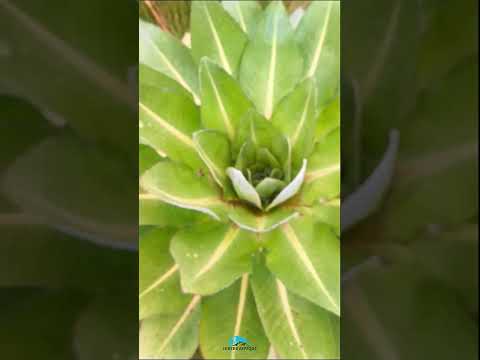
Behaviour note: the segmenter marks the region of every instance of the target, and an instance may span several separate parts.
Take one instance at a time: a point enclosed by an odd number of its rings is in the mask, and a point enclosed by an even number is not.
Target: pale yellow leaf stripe
[[[211,15],[208,9],[208,7],[206,3],[204,3],[204,8],[209,26],[211,31],[214,38],[215,44],[217,48],[222,64],[226,71],[231,75],[232,71],[224,50],[223,46],[220,39],[214,24],[212,20]]]
[[[307,116],[308,110],[312,97],[312,93],[315,87],[311,86],[307,97],[301,117],[300,121],[299,121],[294,133],[291,139],[291,146],[294,147],[296,143],[305,124],[305,123]]]
[[[331,11],[332,9],[333,1],[330,1],[328,5],[327,11],[325,16],[325,20],[322,29],[321,34],[320,32],[318,43],[314,53],[310,67],[307,74],[307,77],[310,77],[314,75],[317,69],[319,62],[320,56],[322,52],[324,45],[326,35],[330,18]]]
[[[245,273],[242,277],[241,282],[239,298],[237,309],[236,319],[234,329],[234,336],[239,336],[245,307],[246,300],[248,289],[248,283],[249,283],[248,279],[249,275]],[[231,351],[231,359],[235,359],[235,351]]]
[[[246,24],[241,10],[240,4],[240,0],[236,0],[238,1],[235,1],[235,8],[237,11],[239,15],[239,19],[242,30],[243,30],[246,34],[247,30]]]
[[[282,309],[287,319],[287,322],[296,343],[301,352],[304,359],[309,359],[305,351],[293,318],[293,313],[289,302],[287,290],[286,289],[282,282],[276,279],[277,291],[279,296]]]
[[[285,236],[299,257],[302,263],[305,267],[308,272],[313,278],[316,284],[325,295],[333,307],[338,313],[340,307],[336,303],[323,282],[320,278],[315,268],[296,235],[292,227],[287,223],[282,226],[282,230]]]
[[[231,141],[232,140],[233,140],[235,133],[235,131],[231,121],[227,113],[223,102],[217,87],[213,78],[209,70],[207,65],[205,68],[215,95],[216,100],[221,113],[226,131]]]
[[[264,114],[267,119],[271,117],[273,110],[274,89],[275,77],[276,64],[277,60],[277,50],[278,16],[278,12],[274,13],[273,26],[273,34],[272,43],[271,56],[269,68],[269,72],[267,84],[267,89],[266,93]]]
[[[161,285],[163,283],[175,273],[178,269],[178,265],[174,265],[164,273],[160,276],[148,287],[143,291],[140,293],[139,297],[140,299],[150,292],[154,289]]]
[[[322,177],[327,176],[340,170],[340,164],[336,164],[317,170],[311,171],[306,173],[305,178],[305,183],[309,183],[317,180]]]
[[[224,237],[220,243],[206,263],[195,276],[193,280],[196,280],[213,268],[213,267],[222,257],[228,249],[238,234],[240,229],[236,226],[232,225],[227,231]]]
[[[193,141],[190,137],[186,135],[173,126],[168,122],[156,114],[150,109],[145,105],[139,102],[139,106],[141,110],[148,114],[148,116],[159,124],[168,132],[174,137],[186,145],[195,149]]]
[[[214,179],[218,184],[219,186],[223,188],[223,182],[225,179],[224,171],[223,171],[217,167],[215,163],[209,158],[198,141],[197,137],[194,134],[194,141],[197,151],[201,158],[207,166],[211,173]]]
[[[161,354],[166,347],[175,335],[191,314],[200,300],[201,300],[201,296],[200,295],[197,295],[193,296],[192,300],[189,304],[186,309],[165,339],[162,343],[158,351]]]
[[[148,39],[151,44],[156,51],[160,56],[160,58],[165,65],[173,75],[175,80],[191,93],[194,97],[195,103],[200,104],[200,100],[197,95],[188,84],[167,57],[155,43],[150,39]]]
[[[212,217],[217,220],[220,220],[220,217],[213,211],[208,208],[209,206],[226,205],[221,199],[212,197],[196,198],[185,198],[169,194],[159,189],[155,189],[153,194],[139,194],[139,200],[157,200],[165,202],[179,207],[198,211],[206,214]]]

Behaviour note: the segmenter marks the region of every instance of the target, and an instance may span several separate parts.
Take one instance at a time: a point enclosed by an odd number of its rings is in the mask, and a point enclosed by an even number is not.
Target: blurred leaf
[[[110,289],[130,291],[135,287],[138,280],[137,276],[137,254],[127,251],[115,251],[83,241],[47,228],[41,225],[18,225],[1,225],[2,240],[0,242],[0,286],[26,286],[52,288],[60,288],[79,289],[90,292],[104,291]]]
[[[106,359],[127,360],[137,358],[138,348],[137,336],[138,332],[137,328],[138,320],[136,314],[137,305],[136,298],[131,292],[128,297],[123,294],[100,295],[93,300],[79,317],[75,324],[73,344],[77,360],[102,360]]]
[[[17,159],[6,174],[3,185],[3,189],[7,195],[27,213],[39,218],[49,225],[62,231],[80,236],[103,245],[124,248],[136,248],[136,230],[133,223],[136,219],[137,207],[135,203],[137,182],[134,175],[135,171],[121,158],[107,148],[96,147],[91,143],[80,140],[69,134],[65,134],[48,138]]]
[[[21,96],[42,109],[66,121],[84,137],[101,142],[106,142],[125,152],[136,147],[136,139],[130,135],[137,130],[135,122],[137,108],[134,91],[129,88],[127,82],[129,68],[137,63],[136,34],[127,30],[137,22],[135,1],[120,2],[113,7],[108,2],[96,2],[92,4],[74,0],[53,0],[48,8],[38,2],[21,2],[6,0],[0,3],[0,15],[2,19],[0,26],[0,43],[6,56],[0,56],[0,91]],[[64,16],[67,8],[69,14],[75,14],[75,19]],[[71,99],[81,99],[82,106]],[[135,158],[128,159],[133,162]]]
[[[478,91],[478,74],[477,57],[467,59],[456,67],[436,86],[425,92],[409,122],[400,128],[401,135],[398,171],[394,184],[393,191],[386,205],[385,220],[387,238],[409,240],[415,232],[431,224],[455,225],[463,222],[478,213],[478,100],[476,95]]]
[[[436,281],[426,277],[420,266],[413,266],[409,263],[386,268],[374,266],[357,274],[343,286],[342,297],[343,320],[350,325],[342,328],[342,354],[345,358],[353,356],[358,359],[424,359],[433,357],[437,359],[451,359],[452,357],[473,358],[478,354],[478,330],[476,321],[458,304],[456,295]]]
[[[42,360],[53,359],[63,359],[72,360],[76,359],[72,345],[71,336],[74,323],[80,311],[84,305],[85,299],[77,294],[58,291],[49,291],[43,290],[20,300],[6,309],[2,309],[0,317],[2,320],[0,324],[1,352],[2,357],[21,360],[36,359]]]

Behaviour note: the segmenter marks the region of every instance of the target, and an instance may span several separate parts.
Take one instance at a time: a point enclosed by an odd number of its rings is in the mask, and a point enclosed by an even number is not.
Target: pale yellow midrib
[[[246,299],[248,288],[248,274],[244,274],[242,277],[239,297],[239,301],[237,309],[236,319],[234,328],[234,332],[233,336],[239,336],[242,322]],[[231,359],[235,359],[235,351],[231,351]]]
[[[291,307],[289,303],[287,290],[283,284],[280,280],[276,279],[277,291],[278,292],[283,311],[287,319],[287,322],[294,338],[301,352],[304,359],[307,359],[308,357],[305,351],[293,318]]]
[[[222,100],[215,83],[213,78],[207,66],[206,69],[207,74],[211,83],[220,111],[221,112],[225,128],[230,139],[231,140],[233,140],[235,133],[233,126],[227,113]]]
[[[331,1],[328,6],[327,12],[325,16],[325,22],[324,22],[322,30],[319,37],[319,41],[316,49],[314,55],[311,65],[307,74],[307,77],[310,77],[314,75],[318,66],[319,59],[324,45],[327,30],[331,12],[333,1]]]
[[[159,124],[168,132],[174,137],[186,145],[190,147],[194,148],[194,144],[191,138],[190,138],[166,121],[156,114],[150,109],[145,105],[139,102],[139,107],[144,111],[155,121]]]
[[[270,63],[269,73],[267,83],[267,89],[266,94],[264,114],[267,119],[271,117],[273,110],[274,87],[276,63],[277,49],[278,13],[276,13],[274,19],[273,30],[272,49],[272,53]]]
[[[199,301],[200,301],[201,297],[200,295],[195,295],[180,318],[179,320],[172,329],[160,347],[158,351],[159,354],[163,353],[162,352],[168,344],[184,322],[186,321],[188,317],[192,312]]]
[[[196,103],[200,103],[200,100],[186,81],[173,65],[169,60],[167,57],[160,49],[152,40],[148,38],[148,40],[153,47],[160,56],[161,59],[169,70],[173,75],[176,81],[180,84],[187,90],[191,93],[194,98]]]
[[[312,171],[305,174],[305,183],[309,183],[314,181],[320,178],[331,174],[335,172],[340,170],[340,164],[335,164],[319,170]]]
[[[239,3],[240,5],[239,1],[236,1],[235,4],[235,6],[239,15],[239,19],[242,30],[246,33],[247,33],[247,29],[245,21],[243,17],[243,15]]]
[[[224,237],[218,246],[214,251],[212,255],[205,265],[201,268],[199,272],[195,275],[194,280],[196,280],[202,276],[210,270],[221,258],[228,249],[237,235],[239,231],[238,227],[232,225],[227,231]]]
[[[178,203],[183,204],[195,206],[203,206],[207,207],[221,204],[222,202],[220,199],[212,197],[196,198],[184,198],[169,194],[161,190],[155,189],[153,194],[140,194],[139,199],[156,199],[163,200],[163,198],[172,200]]]
[[[300,258],[301,261],[304,265],[309,273],[311,274],[314,279],[316,284],[325,295],[329,301],[336,311],[339,311],[339,306],[335,302],[325,285],[317,273],[311,261],[303,248],[294,231],[292,227],[287,223],[282,226],[282,230],[288,240],[293,248]]]
[[[205,2],[204,7],[205,11],[210,28],[211,31],[215,41],[215,44],[219,53],[220,59],[226,71],[231,75],[232,71],[229,63],[228,62],[224,49],[219,37],[212,20],[211,16],[209,12],[208,7]]]
[[[139,295],[139,299],[143,297],[154,289],[162,284],[178,270],[178,265],[176,264],[164,273]]]
[[[301,131],[304,126],[307,115],[307,114],[311,99],[313,90],[313,86],[311,86],[309,90],[309,93],[307,99],[305,103],[305,106],[301,116],[301,119],[297,127],[293,137],[291,141],[292,143],[291,147],[294,147],[297,141]]]
[[[214,179],[219,185],[219,186],[223,187],[223,182],[221,181],[225,180],[225,175],[224,177],[223,173],[210,158],[206,155],[198,141],[195,141],[197,148],[197,150],[200,156],[211,172]]]

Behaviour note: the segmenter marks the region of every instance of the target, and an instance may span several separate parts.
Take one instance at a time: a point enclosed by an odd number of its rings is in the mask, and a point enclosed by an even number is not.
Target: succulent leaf
[[[192,356],[198,345],[198,331],[200,316],[200,301],[201,299],[199,295],[192,295],[187,306],[176,314],[172,315],[159,314],[143,320],[140,327],[139,336],[139,358],[146,358],[169,359],[176,358],[188,358]]]
[[[258,247],[253,233],[245,231],[233,224],[223,224],[215,222],[208,224],[202,224],[183,229],[176,233],[171,243],[171,252],[180,269],[182,289],[186,292],[207,295],[213,294],[230,285],[243,274],[251,271],[251,256]]]
[[[254,39],[247,44],[240,67],[239,77],[241,85],[246,93],[254,103],[258,111],[269,120],[276,105],[285,95],[291,91],[302,75],[303,59],[299,49],[294,39],[294,34],[290,24],[289,19],[283,4],[279,1],[274,1],[265,10],[257,27]]]
[[[140,238],[139,255],[139,320],[158,314],[174,314],[179,312],[187,306],[191,297],[181,292],[178,267],[169,253],[170,241],[175,232],[173,229],[166,229],[157,228],[148,231]]]
[[[256,351],[236,351],[232,353],[232,358],[241,359],[252,359],[267,358],[269,343],[262,326],[258,315],[254,298],[250,283],[251,283],[250,274],[245,274],[231,286],[223,290],[212,296],[205,298],[202,304],[202,317],[200,323],[200,345],[202,350],[202,354],[205,358],[216,359],[225,358],[225,352],[219,344],[224,343],[226,338],[234,336],[241,336],[252,341],[256,348]]]
[[[165,161],[157,164],[143,174],[140,181],[142,186],[148,193],[143,198],[156,198],[173,205],[202,212],[212,217],[217,220],[221,220],[221,215],[226,205],[221,199],[217,190],[205,177],[205,174],[196,174],[187,166],[169,161]]]
[[[313,152],[308,161],[308,168],[305,177],[304,186],[301,195],[301,200],[303,204],[309,205],[323,199],[328,200],[339,196],[340,190],[340,150],[339,146],[340,136],[340,131],[337,129],[329,134],[323,139],[317,143]]]
[[[141,51],[145,50],[140,70],[140,224],[156,226],[141,233],[141,261],[146,263],[141,270],[140,307],[141,331],[141,357],[182,358],[191,357],[197,346],[204,358],[254,359],[270,357],[271,349],[282,358],[339,358],[340,271],[339,248],[340,216],[339,3],[334,1],[314,2],[305,10],[301,9],[290,19],[282,1],[271,1],[266,7],[256,1],[193,1],[191,8],[191,51],[177,40],[141,23]],[[229,338],[239,336],[253,343],[256,351],[225,350]],[[175,302],[165,305],[165,291]]]
[[[159,152],[168,155],[172,160],[184,162],[194,169],[202,168],[203,164],[197,153],[194,143],[191,137],[193,132],[201,128],[199,112],[188,93],[177,83],[164,75],[145,66],[140,66],[140,82],[139,89],[140,93],[139,112],[139,134],[141,142],[151,146]]]
[[[207,57],[214,61],[224,69],[228,74],[233,75],[237,74],[238,65],[245,46],[247,42],[247,36],[235,21],[217,1],[192,1],[191,29],[192,39],[192,55],[198,63],[202,57]]]
[[[340,1],[313,1],[305,15],[302,19],[295,33],[295,38],[301,47],[306,57],[304,72],[304,76],[308,78],[313,77],[316,79],[317,93],[317,100],[319,105],[323,105],[334,96],[339,87],[340,73]]]
[[[162,31],[157,27],[142,20],[139,20],[139,60],[140,64],[144,64],[160,72],[173,79],[191,93],[197,102],[199,102],[199,96],[197,68],[195,64],[188,48],[183,45],[180,41],[171,35]]]
[[[288,291],[282,281],[274,277],[262,263],[256,261],[252,278],[252,286],[259,315],[266,333],[272,345],[280,358],[295,359],[332,359],[339,358],[339,340],[340,322],[337,316]]]
[[[266,265],[289,289],[297,294],[306,298],[339,316],[340,306],[340,274],[339,241],[328,225],[316,222],[314,218],[307,216],[298,219],[295,219],[264,235],[265,246],[268,250],[266,258]]]
[[[245,95],[236,80],[208,58],[204,57],[201,61],[200,66],[200,80],[202,104],[201,110],[202,118],[202,123],[204,127],[221,131],[228,135],[229,139],[233,140],[240,122],[247,112],[253,105]]]
[[[244,33],[248,34],[250,38],[254,35],[258,18],[261,14],[262,9],[258,2],[253,0],[223,0],[222,4],[225,10],[237,21],[241,28]]]

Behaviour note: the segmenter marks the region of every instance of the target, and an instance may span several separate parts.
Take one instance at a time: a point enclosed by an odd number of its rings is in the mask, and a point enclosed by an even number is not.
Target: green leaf
[[[0,61],[1,94],[14,94],[39,107],[48,118],[67,122],[78,135],[91,141],[107,144],[130,155],[126,161],[136,164],[136,155],[131,151],[137,147],[137,140],[131,134],[136,132],[137,106],[135,92],[128,86],[127,77],[128,68],[137,62],[137,34],[126,24],[135,21],[136,3],[119,3],[114,7],[103,2],[96,2],[90,5],[84,2],[71,2],[66,10],[62,0],[53,0],[49,9],[36,2],[1,1],[0,16],[2,20],[2,54]],[[75,27],[67,19],[66,13],[75,15],[78,20]]]
[[[267,199],[285,187],[286,183],[280,180],[274,178],[266,177],[255,187],[256,190],[262,199]]]
[[[253,109],[248,112],[243,120],[240,124],[239,130],[234,145],[234,149],[240,149],[247,141],[255,146],[255,153],[262,148],[268,149],[274,157],[286,167],[289,159],[289,148],[288,141],[284,135],[268,121]],[[252,153],[250,144],[248,144],[246,150],[249,155]]]
[[[121,250],[114,250],[91,243],[59,232],[42,225],[30,225],[21,223],[10,225],[1,225],[2,240],[0,242],[0,286],[7,287],[28,287],[58,289],[67,288],[74,290],[80,290],[86,293],[95,293],[108,291],[119,292],[124,292],[129,289],[136,288],[138,281],[138,273],[137,269],[138,259],[136,252]],[[21,221],[21,215],[17,218]]]
[[[153,199],[157,198],[165,202],[182,208],[195,210],[206,214],[219,221],[226,204],[220,199],[218,190],[204,177],[205,175],[201,173],[196,174],[191,169],[184,165],[167,161],[157,164],[143,174],[140,180],[142,187],[150,193],[143,196],[143,199]]]
[[[76,356],[79,360],[102,360],[108,358],[116,358],[120,360],[128,360],[136,356],[138,351],[137,330],[135,325],[138,321],[135,312],[137,305],[136,301],[130,296],[119,296],[111,294],[103,294],[95,298],[88,306],[78,319],[74,328],[74,345]]]
[[[246,274],[234,284],[228,288],[216,294],[204,299],[202,305],[202,318],[200,324],[200,346],[202,354],[205,358],[212,359],[222,359],[226,358],[239,359],[260,359],[267,358],[269,343],[263,330],[257,311],[251,288],[249,275]],[[222,349],[228,345],[229,338],[234,336],[241,336],[249,340],[257,349],[253,351],[239,351],[233,352]]]
[[[338,96],[323,109],[320,112],[316,120],[315,139],[319,140],[332,131],[340,126],[340,96]]]
[[[247,41],[247,37],[239,26],[217,1],[192,1],[191,23],[192,45],[192,53],[195,60],[199,62],[202,57],[208,57],[224,68],[227,73],[231,75],[236,75],[241,55]]]
[[[230,143],[227,137],[222,133],[212,130],[201,130],[194,133],[193,138],[196,148],[200,156],[210,171],[211,175],[221,188],[227,188],[230,183],[226,174],[226,170],[232,163]]]
[[[198,331],[200,316],[200,306],[199,304],[201,299],[199,295],[194,295],[184,310],[174,315],[158,315],[150,317],[142,321],[140,325],[139,356],[140,359],[186,359],[191,357],[194,353],[198,345]]]
[[[171,246],[171,252],[180,269],[182,287],[184,291],[205,295],[212,294],[230,285],[244,273],[250,272],[251,266],[251,256],[257,247],[254,234],[240,229],[232,224],[224,224],[213,223],[193,226],[180,231],[174,236]]]
[[[48,138],[28,151],[16,160],[7,171],[3,180],[3,189],[10,199],[27,213],[39,218],[41,222],[64,232],[78,236],[103,245],[130,249],[136,247],[136,220],[137,207],[134,200],[137,186],[136,169],[131,168],[124,158],[106,148],[95,146],[91,143],[83,141],[66,132],[61,135]]]
[[[146,145],[140,144],[139,145],[139,174],[141,175],[147,170],[158,162],[162,161],[163,158],[151,147]]]
[[[317,222],[309,216],[294,220],[269,233],[265,234],[265,245],[268,250],[266,261],[267,267],[293,292],[304,297],[313,302],[338,315],[340,314],[340,246],[339,241],[327,225]]]
[[[186,91],[174,81],[160,73],[140,64],[140,82],[139,89],[140,93],[139,112],[139,131],[140,141],[152,147],[160,153],[164,153],[173,160],[183,162],[195,169],[201,168],[203,164],[196,151],[192,136],[193,132],[201,128],[199,111]]]
[[[257,214],[244,207],[237,206],[230,210],[228,215],[231,220],[240,227],[245,230],[259,233],[268,232],[298,216],[298,214],[295,210],[282,207],[271,211],[267,213],[259,213]]]
[[[139,20],[139,63],[147,65],[171,78],[192,94],[196,102],[199,103],[199,99],[197,67],[194,62],[189,49],[178,40],[168,33],[160,30],[158,27],[141,20]]]
[[[371,265],[356,273],[349,281],[342,285],[342,322],[348,323],[349,327],[342,327],[342,353],[344,358],[352,357],[364,359],[381,358],[392,358],[420,360],[433,356],[439,359],[449,359],[453,357],[474,358],[478,353],[478,323],[459,301],[458,295],[448,287],[426,275],[418,265],[412,266],[411,262],[402,262],[383,267],[381,262],[377,260],[376,265]],[[406,331],[414,325],[415,332]],[[375,335],[375,342],[371,339],[372,330]]]
[[[313,1],[308,8],[299,25],[296,31],[295,37],[299,45],[303,50],[306,56],[305,61],[304,76],[308,78],[314,77],[316,80],[317,95],[318,104],[323,105],[336,94],[339,87],[340,73],[340,1]]]
[[[258,2],[253,0],[223,0],[222,4],[225,10],[237,21],[244,33],[248,34],[249,37],[253,37],[255,33],[256,28],[256,24],[260,15],[262,10]]]
[[[293,166],[296,168],[301,166],[302,160],[309,155],[313,148],[315,135],[315,123],[317,114],[316,99],[316,89],[314,83],[311,79],[307,79],[299,85],[278,104],[272,117],[272,124],[279,129],[288,139],[291,146]]]
[[[312,154],[308,160],[308,166],[301,195],[301,203],[308,205],[323,199],[328,200],[338,196],[340,192],[340,130],[338,129],[329,134],[317,143]]]
[[[228,135],[230,140],[234,139],[236,131],[242,119],[246,113],[253,105],[243,92],[239,84],[221,68],[207,58],[203,58],[200,64],[200,81],[202,101],[201,113],[203,126],[208,129],[213,129],[221,131]]]
[[[257,308],[265,331],[273,347],[280,358],[289,359],[335,359],[340,357],[340,346],[339,342],[340,334],[340,322],[338,317],[327,311],[289,292],[280,280],[275,278],[262,264],[257,263],[252,274],[252,285]]]
[[[165,202],[160,199],[155,197],[150,194],[144,192],[139,194],[139,225],[153,225],[163,227],[171,226],[179,228],[187,225],[188,224],[193,224],[209,220],[209,216],[196,211],[179,207]]]
[[[401,141],[397,163],[397,176],[393,179],[392,190],[385,207],[384,229],[389,239],[410,241],[412,236],[431,224],[442,224],[447,227],[458,225],[478,215],[478,100],[476,94],[478,87],[478,57],[474,56],[459,64],[440,82],[425,93],[409,120],[400,127]]]
[[[292,181],[280,192],[266,208],[267,211],[283,203],[297,194],[301,187],[303,183],[307,166],[307,160],[304,160],[302,168],[300,169],[298,173]]]
[[[174,230],[157,228],[147,232],[140,238],[139,255],[139,319],[143,319],[154,315],[161,314],[167,315],[177,313],[187,306],[190,300],[189,296],[183,294],[180,287],[180,278],[178,270],[178,265],[175,264],[169,252],[170,241],[175,232]]]
[[[232,183],[233,187],[239,198],[248,202],[260,209],[262,209],[262,202],[260,197],[256,190],[253,186],[245,177],[241,171],[229,166],[227,173]]]
[[[240,82],[246,93],[255,104],[258,111],[269,120],[277,103],[294,88],[295,84],[299,81],[303,68],[303,58],[295,41],[289,19],[282,2],[276,1],[271,3],[265,11],[258,25],[254,39],[248,44],[243,55],[239,74]]]
[[[317,220],[322,222],[332,227],[338,237],[340,234],[340,199],[336,198],[325,202],[321,202],[308,207],[304,207],[300,206],[294,208],[298,211],[301,213],[314,217]]]
[[[85,297],[77,294],[64,291],[50,291],[43,289],[21,298],[5,307],[2,307],[1,314],[2,324],[0,328],[0,336],[2,340],[2,356],[18,359],[29,359],[33,358],[41,360],[54,359],[73,359],[77,358],[72,345],[72,330],[75,325],[75,321],[85,303]],[[2,300],[6,297],[4,293],[5,289],[0,292]],[[24,346],[26,340],[29,345]]]

